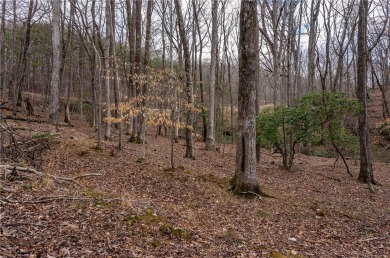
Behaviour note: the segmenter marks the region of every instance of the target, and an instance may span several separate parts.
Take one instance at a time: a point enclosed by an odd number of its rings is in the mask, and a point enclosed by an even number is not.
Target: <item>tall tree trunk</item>
[[[61,6],[61,1],[53,1],[53,9],[52,32],[53,57],[53,65],[51,77],[50,97],[49,114],[49,119],[50,123],[57,125],[58,124],[59,102],[59,89],[60,79],[61,55],[60,28]]]
[[[135,97],[133,93],[135,92],[134,85],[133,74],[134,76],[134,56],[135,38],[135,34],[134,21],[131,2],[130,0],[126,0],[127,22],[128,31],[129,51],[130,57],[129,61],[130,65],[128,82],[127,97],[130,102],[131,98]],[[134,122],[135,120],[131,117],[130,116],[131,121],[128,127],[128,134],[133,135],[134,129],[133,131]],[[134,8],[135,4],[133,1],[133,6]]]
[[[115,104],[114,116],[115,118],[119,118],[119,116],[120,96],[119,83],[117,75],[118,71],[117,67],[116,54],[116,44],[115,33],[116,29],[115,22],[116,18],[115,7],[115,0],[110,0],[109,4],[110,10],[110,38],[109,36],[110,44],[110,63],[112,74],[111,78],[112,77],[114,93],[114,106]],[[116,123],[116,128],[120,127],[120,123]]]
[[[121,120],[115,124],[117,129],[119,129],[118,149],[122,149],[122,139],[123,129],[122,114],[119,107],[120,107],[121,103],[120,97],[119,76],[117,63],[116,46],[115,33],[116,29],[115,24],[115,16],[116,18],[115,9],[115,0],[109,0],[110,16],[110,34],[109,38],[110,44],[110,59],[111,75],[113,83],[114,93],[114,102],[115,108],[114,113],[114,117]]]
[[[181,40],[183,48],[184,56],[184,61],[186,80],[187,105],[187,112],[186,135],[186,150],[185,157],[187,158],[194,159],[193,146],[193,140],[192,136],[193,128],[194,114],[193,107],[194,109],[193,92],[193,87],[191,73],[191,65],[190,54],[187,37],[186,38],[185,26],[182,14],[180,0],[174,0],[176,10],[180,35]]]
[[[372,77],[375,82],[378,86],[380,90],[382,98],[383,116],[385,119],[389,117],[390,117],[390,112],[386,95],[386,90],[384,86],[385,85],[382,85],[376,73],[373,65],[371,64]],[[389,75],[384,75],[387,76]]]
[[[67,123],[71,123],[70,114],[70,104],[71,92],[73,85],[73,65],[72,67],[73,58],[70,58],[71,65],[70,66],[70,75],[69,82],[65,90],[66,96],[65,108],[64,113],[64,122]],[[62,62],[66,62],[65,61],[65,53],[69,49],[69,45],[71,50],[72,52],[73,33],[74,26],[75,22],[74,17],[74,5],[70,5],[70,21],[67,29],[68,33],[68,35],[65,50],[63,46],[63,55]],[[60,84],[61,86],[62,76],[62,72],[60,72]],[[63,63],[61,66],[63,71],[63,68],[65,64]],[[76,4],[78,0],[74,0],[75,5]],[[65,11],[66,3],[65,5],[64,3],[64,13]],[[80,107],[82,107],[82,103],[80,103]],[[72,53],[71,51],[71,56],[73,53],[73,51]],[[65,42],[62,43],[65,45]],[[81,84],[78,85],[81,87]]]
[[[309,91],[316,89],[314,85],[315,73],[315,49],[317,41],[317,37],[318,31],[317,33],[318,23],[318,18],[320,7],[321,0],[313,0],[311,3],[310,15],[309,32],[308,53],[308,84],[307,86]]]
[[[22,51],[21,55],[19,59],[19,67],[18,72],[20,72],[21,73],[16,76],[20,77],[15,87],[15,90],[13,98],[13,112],[15,116],[16,114],[16,106],[21,106],[22,104],[22,92],[25,81],[27,66],[28,51],[29,49],[31,36],[32,20],[33,15],[36,8],[34,4],[34,0],[30,0],[27,19],[26,23],[26,27],[25,36],[23,44]]]
[[[359,115],[359,122],[358,131],[360,147],[360,171],[358,180],[365,183],[368,183],[371,189],[371,184],[375,183],[372,164],[369,134],[368,119],[367,90],[367,57],[368,59],[367,50],[367,26],[368,4],[368,0],[360,0],[359,9],[358,34],[357,61],[357,97],[363,106],[363,110]]]
[[[135,27],[135,42],[134,65],[134,76],[140,77],[141,71],[141,55],[142,33],[142,0],[135,0],[133,12],[133,16]],[[134,117],[133,124],[133,133],[131,138],[133,142],[134,141],[139,142],[141,135],[139,128],[139,124],[140,116]],[[141,93],[141,85],[139,80],[135,82],[134,92],[134,97],[138,97]]]
[[[218,0],[213,0],[212,9],[212,31],[211,38],[212,36],[211,43],[211,57],[210,80],[209,103],[208,114],[209,114],[206,144],[206,149],[211,150],[215,149],[215,101],[216,75],[217,55],[218,33]]]
[[[2,2],[1,23],[0,42],[0,67],[1,65],[0,72],[0,101],[3,101],[4,97],[5,85],[5,74],[6,76],[5,67],[5,32],[6,34],[5,25],[5,18],[6,4],[7,0]]]
[[[201,30],[200,28],[198,11],[196,9],[196,5],[195,0],[192,0],[193,9],[195,22],[199,40],[199,54],[198,58],[199,82],[200,96],[202,115],[202,135],[203,141],[206,141],[207,137],[207,121],[205,111],[206,113],[205,107],[204,94],[203,73],[202,65],[203,51],[203,39],[201,34]]]
[[[165,27],[166,18],[166,14],[167,4],[166,0],[162,0],[162,26],[161,31],[162,51],[162,70],[165,70],[166,62],[166,42],[165,34],[166,25]],[[157,101],[157,95],[161,95],[164,91],[161,89],[157,89],[156,93],[156,98],[157,106],[159,110],[160,114],[162,114],[163,110],[163,105],[165,106],[163,101]],[[162,133],[162,126],[163,126],[160,122],[157,127],[156,137],[160,135],[164,135]]]
[[[91,57],[91,65],[93,70],[92,76],[94,76],[93,82],[97,85],[97,105],[96,109],[97,115],[97,126],[98,136],[97,149],[101,148],[102,138],[102,108],[102,98],[103,100],[102,91],[102,72],[104,67],[100,53],[103,55],[103,49],[101,43],[101,35],[98,27],[96,23],[96,12],[95,7],[96,1],[92,1],[91,7],[92,23],[93,23],[92,30],[92,39],[91,39],[94,50]],[[100,51],[99,53],[98,47]]]
[[[106,18],[106,33],[105,44],[104,55],[105,71],[106,105],[106,119],[109,119],[111,116],[111,71],[112,69],[110,59],[111,59],[110,52],[110,43],[112,23],[110,3],[110,0],[106,0],[105,14]],[[105,139],[110,141],[112,132],[111,129],[111,122],[107,120],[105,124],[106,125],[105,132]]]
[[[13,108],[13,114],[16,115],[16,97],[17,81],[16,77],[15,70],[17,70],[16,61],[16,21],[17,17],[16,12],[16,0],[13,0],[13,12],[12,33],[12,44],[10,52],[11,52],[12,64],[11,68],[12,67],[13,71],[11,73],[11,78],[12,82],[10,86],[9,95],[9,100],[11,101]]]
[[[238,194],[247,193],[261,193],[257,179],[256,166],[256,127],[255,118],[256,112],[255,107],[256,99],[256,71],[258,64],[258,47],[259,43],[258,30],[257,5],[256,1],[250,0],[241,0],[240,23],[239,58],[239,81],[238,104],[238,134],[236,154],[236,165],[235,174],[230,183],[234,192]]]
[[[153,0],[148,0],[147,7],[146,22],[145,45],[145,52],[143,70],[143,72],[146,76],[148,73],[150,58],[151,33],[151,24],[153,8]],[[149,87],[147,80],[146,81],[142,86],[142,93],[141,93],[143,100],[142,98],[141,107],[141,114],[139,122],[139,128],[138,137],[141,141],[145,141],[144,137],[146,128],[145,119],[146,100],[144,99],[147,97],[148,93],[148,85]]]

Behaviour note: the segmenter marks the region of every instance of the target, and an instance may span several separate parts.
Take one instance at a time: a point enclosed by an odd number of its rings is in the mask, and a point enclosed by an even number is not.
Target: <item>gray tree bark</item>
[[[371,156],[370,141],[369,136],[370,138],[368,123],[367,86],[367,57],[368,59],[367,50],[367,26],[368,4],[368,0],[360,0],[359,9],[357,53],[357,85],[356,94],[363,107],[363,111],[359,115],[359,122],[358,131],[360,147],[360,170],[358,180],[362,182],[367,183],[371,186],[371,184],[375,183],[372,164]]]
[[[308,54],[308,84],[307,86],[309,91],[313,90],[315,89],[314,85],[315,73],[315,49],[317,41],[317,37],[318,33],[317,31],[318,27],[318,18],[320,7],[321,0],[313,0],[311,4],[310,14],[309,33]]]
[[[211,57],[210,80],[209,103],[208,112],[209,116],[208,117],[208,125],[206,143],[206,149],[211,150],[215,149],[215,95],[216,75],[217,55],[218,33],[218,0],[214,0],[212,6],[212,31],[211,38]]]
[[[141,73],[141,55],[142,33],[142,0],[136,0],[133,4],[133,21],[135,33],[134,58],[134,75],[138,77]],[[141,135],[139,129],[138,131],[139,126],[139,122],[140,118],[134,115],[133,124],[133,132],[131,137],[131,141],[136,142],[140,142],[140,137]],[[134,84],[133,98],[139,97],[141,90],[141,85],[139,81],[135,81]]]
[[[5,37],[6,35],[5,22],[6,2],[7,1],[3,1],[2,4],[2,12],[1,23],[0,42],[0,49],[1,47],[0,54],[0,67],[1,65],[0,74],[1,78],[0,79],[0,101],[3,101],[4,97],[4,93],[6,85],[5,84],[5,74],[6,76],[5,67]]]
[[[53,64],[51,76],[51,85],[49,111],[49,119],[50,123],[54,124],[58,124],[59,102],[59,92],[60,76],[61,56],[61,51],[60,44],[61,46],[60,37],[61,37],[60,32],[61,3],[59,0],[57,1],[53,1],[53,9],[52,32],[53,57]]]
[[[236,155],[236,165],[235,174],[230,182],[234,193],[240,194],[249,192],[254,193],[261,193],[257,178],[256,169],[256,125],[255,121],[256,115],[255,105],[256,101],[256,71],[258,64],[258,49],[259,41],[258,32],[257,3],[253,0],[241,0],[240,23],[239,56],[239,79],[238,102],[238,133]]]
[[[192,78],[191,73],[191,65],[190,54],[187,37],[186,38],[185,26],[181,8],[180,0],[174,0],[176,11],[180,36],[183,48],[184,56],[184,61],[186,81],[187,107],[187,111],[186,134],[186,150],[185,157],[187,158],[194,159],[193,146],[193,140],[192,136],[193,128],[194,114],[193,107],[194,103],[193,90]]]
[[[105,47],[104,52],[105,76],[106,98],[106,118],[110,118],[111,116],[111,85],[110,81],[111,73],[112,68],[110,64],[111,64],[110,59],[111,59],[110,54],[110,43],[112,23],[111,13],[110,6],[110,0],[106,0],[105,14],[106,18],[106,30]],[[105,135],[105,139],[107,140],[111,139],[111,122],[106,121]]]

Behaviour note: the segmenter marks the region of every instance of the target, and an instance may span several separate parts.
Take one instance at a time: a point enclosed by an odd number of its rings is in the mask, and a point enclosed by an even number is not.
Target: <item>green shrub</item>
[[[321,142],[325,142],[330,144],[337,149],[356,148],[357,140],[355,136],[344,126],[343,120],[346,115],[356,114],[361,111],[361,106],[357,100],[348,97],[344,94],[340,93],[322,92],[324,93],[310,93],[305,96],[293,107],[289,107],[282,105],[272,108],[267,108],[262,111],[257,119],[257,141],[263,146],[272,147],[283,156],[283,167],[291,171],[295,153],[295,146],[300,143],[307,144],[317,144]]]

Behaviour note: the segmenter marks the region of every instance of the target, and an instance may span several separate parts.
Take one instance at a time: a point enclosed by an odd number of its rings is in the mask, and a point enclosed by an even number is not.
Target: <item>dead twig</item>
[[[20,222],[17,222],[13,223],[3,224],[3,226],[8,227],[21,226],[25,225],[34,226],[47,226],[47,224],[42,224],[36,223],[38,224],[32,223]]]
[[[12,189],[3,187],[0,187],[0,192],[10,193],[14,193],[17,192]]]
[[[6,116],[2,116],[3,119],[5,119],[19,121],[23,121],[37,123],[43,123],[44,121],[38,119],[34,119],[28,118],[18,117],[7,115]]]
[[[0,165],[0,168],[2,168],[6,170],[14,171],[14,170],[27,173],[31,173],[35,174],[39,176],[47,176],[55,181],[59,182],[64,181],[73,183],[80,187],[80,184],[75,180],[87,177],[96,176],[103,176],[103,174],[97,173],[92,173],[80,175],[72,177],[63,177],[52,175],[46,174],[44,173],[31,168],[25,167],[20,167],[8,165]]]
[[[362,239],[358,241],[363,242],[367,242],[377,240],[383,240],[387,238],[388,237],[381,237],[383,238],[377,237],[371,237],[373,238]]]
[[[341,182],[341,179],[332,177],[331,176],[327,176],[320,173],[316,173],[319,175],[328,179],[333,180],[339,182]]]
[[[257,196],[259,200],[263,200],[263,198],[260,194],[250,191],[245,191],[247,192],[242,192],[239,194],[251,194]]]
[[[50,196],[46,197],[42,197],[35,200],[14,200],[12,199],[0,198],[0,203],[1,201],[14,204],[32,204],[47,203],[49,202],[62,200],[65,201],[72,201],[76,200],[87,201],[96,200],[96,198],[81,197],[63,196]],[[101,199],[101,200],[106,202],[115,201],[119,201],[122,199],[118,198],[110,198],[112,199],[106,198]]]
[[[7,165],[0,165],[0,169],[1,168],[8,170],[12,170],[11,171],[15,170],[23,172],[33,173],[39,175],[43,175],[45,174],[34,169],[27,167],[22,167]]]

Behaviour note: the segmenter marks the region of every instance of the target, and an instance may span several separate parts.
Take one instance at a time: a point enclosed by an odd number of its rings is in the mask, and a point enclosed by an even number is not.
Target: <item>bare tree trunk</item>
[[[111,67],[112,69],[110,59],[111,59],[110,52],[110,42],[112,23],[111,13],[110,6],[110,0],[106,0],[105,14],[106,18],[106,30],[105,47],[104,51],[105,77],[106,99],[106,119],[110,119],[111,115]],[[111,131],[111,123],[110,121],[106,121],[105,126],[106,124],[105,133],[105,139],[110,141],[112,132]]]
[[[153,0],[148,0],[147,7],[146,27],[145,40],[145,52],[144,61],[143,72],[146,76],[148,73],[150,59],[150,55],[151,33],[151,23],[153,8]],[[139,127],[138,138],[144,143],[145,139],[144,138],[146,128],[145,117],[146,102],[145,98],[147,97],[148,93],[148,82],[145,82],[142,86],[142,93],[141,93],[143,100],[142,98],[141,107],[141,113],[139,121]]]
[[[279,43],[281,43],[279,37],[280,32],[278,27],[279,21],[279,0],[277,0],[273,2],[272,22],[273,26],[273,44],[272,48],[273,64],[273,69],[272,73],[273,77],[273,102],[274,106],[276,106],[278,99],[278,93],[280,90],[280,74]]]
[[[66,89],[65,87],[66,98],[64,114],[64,122],[67,123],[71,123],[70,114],[70,106],[71,90],[73,86],[73,68],[72,64],[73,60],[71,57],[70,62],[71,62],[70,69],[70,80],[69,78],[70,83],[68,83]],[[63,46],[63,55],[62,62],[66,62],[65,61],[65,52],[69,49],[69,45],[72,52],[73,33],[74,25],[75,25],[74,18],[74,5],[70,5],[70,20],[67,31],[68,35],[65,50]],[[60,84],[61,86],[62,76],[62,72],[60,72]],[[66,64],[62,63],[61,67],[63,67],[59,70],[63,70],[64,65]],[[64,4],[64,11],[65,13],[65,8],[66,4]],[[82,102],[80,102],[80,107],[82,107]],[[74,0],[75,5],[77,1],[78,0]],[[80,85],[79,83],[80,87],[81,89],[81,83]],[[65,43],[64,41],[63,44]]]
[[[119,112],[120,100],[119,83],[117,75],[117,68],[116,55],[116,51],[115,47],[116,47],[115,33],[116,29],[115,22],[116,18],[115,9],[115,0],[110,0],[110,1],[106,3],[109,5],[109,11],[110,19],[109,28],[110,32],[109,36],[110,46],[110,64],[111,76],[113,84],[114,94],[114,103],[115,107],[114,112],[114,116],[115,118],[119,118]],[[120,128],[120,123],[115,123],[116,128]]]
[[[97,81],[93,80],[97,86],[97,126],[98,136],[97,149],[101,148],[102,138],[102,109],[102,98],[103,100],[102,91],[102,80],[103,68],[104,68],[103,64],[102,59],[99,53],[98,46],[102,55],[103,55],[103,51],[101,43],[101,35],[98,27],[96,23],[96,18],[95,1],[92,1],[91,8],[91,12],[93,25],[92,32],[92,39],[91,39],[94,50],[91,58],[91,62],[92,68],[94,71],[93,76],[97,70],[97,76],[96,74]],[[95,68],[98,67],[98,69]]]
[[[135,97],[133,93],[135,92],[134,85],[133,74],[134,76],[134,56],[135,38],[135,34],[134,21],[131,2],[130,0],[126,0],[127,22],[128,35],[129,47],[129,51],[130,57],[129,61],[130,65],[128,82],[128,86],[127,93],[128,101],[130,101],[132,97]],[[130,118],[131,122],[128,127],[127,133],[131,135],[133,135],[134,129],[133,131],[134,121],[135,121],[131,116]],[[134,2],[132,6],[135,6]]]
[[[116,17],[115,10],[115,0],[111,0],[106,4],[109,4],[110,18],[109,28],[110,32],[109,40],[110,42],[110,68],[112,75],[111,75],[113,83],[114,89],[114,101],[115,107],[114,114],[115,118],[119,118],[121,121],[115,124],[119,131],[118,148],[120,149],[122,148],[123,124],[122,119],[122,114],[119,108],[121,104],[120,95],[119,79],[119,75],[117,63],[116,46],[115,33],[116,29],[115,24]]]
[[[6,33],[5,26],[5,17],[6,5],[7,1],[3,1],[2,4],[1,24],[0,41],[0,67],[1,65],[0,72],[0,77],[1,75],[0,82],[0,101],[3,101],[4,97],[4,93],[6,85],[5,84],[5,74],[6,76],[5,67],[5,37]]]
[[[53,56],[53,69],[52,67],[50,94],[49,119],[50,123],[57,125],[59,121],[58,122],[59,104],[59,91],[60,77],[61,57],[60,28],[61,6],[61,1],[53,1],[53,9],[52,32]]]
[[[135,2],[133,5],[133,19],[135,26],[135,42],[134,65],[134,75],[139,77],[141,73],[141,55],[142,33],[142,29],[141,25],[142,21],[142,0],[135,0]],[[135,116],[133,122],[133,133],[131,137],[131,141],[140,142],[140,137],[142,137],[139,128],[139,123],[140,117]],[[139,81],[135,81],[133,97],[138,97],[141,93],[141,85]]]
[[[199,40],[199,54],[198,58],[199,82],[200,96],[202,115],[202,135],[203,141],[206,141],[207,137],[207,123],[205,105],[204,98],[204,94],[203,73],[202,63],[203,53],[203,38],[202,38],[200,26],[199,21],[199,15],[197,10],[196,9],[196,5],[195,0],[192,0],[193,9],[194,17],[195,22]]]
[[[381,84],[373,66],[372,64],[371,68],[373,81],[374,79],[375,81],[375,82],[378,86],[381,92],[382,99],[383,113],[383,117],[386,118],[390,117],[390,112],[386,95],[386,90],[384,86],[384,85]]]
[[[17,69],[16,62],[16,18],[17,20],[16,13],[16,0],[13,0],[13,13],[12,34],[12,44],[10,52],[11,52],[11,56],[12,60],[11,65],[13,71],[11,71],[11,78],[12,82],[10,86],[9,95],[9,100],[11,101],[13,108],[13,115],[16,115],[16,97],[17,83],[15,71]]]
[[[313,0],[311,3],[310,14],[309,33],[308,54],[308,83],[307,87],[310,92],[316,88],[314,84],[315,74],[315,49],[317,41],[317,37],[318,31],[317,33],[318,25],[318,18],[320,7],[321,0]]]
[[[190,53],[187,39],[186,35],[185,26],[182,14],[180,0],[174,0],[175,5],[179,28],[181,41],[182,43],[184,55],[185,71],[186,79],[187,107],[187,112],[186,135],[186,150],[185,157],[187,158],[194,159],[193,146],[193,140],[192,136],[193,128],[194,114],[193,107],[194,109],[193,92],[193,87],[191,73],[191,66]]]
[[[215,83],[216,75],[217,55],[218,33],[218,0],[213,0],[212,11],[212,31],[211,38],[212,36],[211,43],[211,59],[210,78],[209,105],[208,112],[209,114],[206,144],[206,149],[211,150],[215,149],[215,95],[216,81]]]
[[[166,0],[163,0],[161,4],[162,6],[162,26],[161,31],[162,51],[162,70],[165,70],[166,62],[166,49],[165,28],[167,3]],[[164,135],[162,133],[162,124],[158,124],[157,127],[156,137],[160,135]],[[163,101],[157,101],[157,106],[161,114],[163,111]],[[156,100],[158,94],[161,95],[163,91],[162,89],[158,89],[156,92]]]
[[[258,48],[259,42],[258,29],[257,6],[256,1],[248,0],[241,0],[240,23],[239,59],[239,68],[238,125],[238,134],[236,154],[236,165],[235,174],[230,183],[235,194],[252,193],[257,194],[261,192],[257,179],[256,166],[256,131],[255,118],[256,112],[255,107],[256,99],[256,71],[258,64]]]
[[[32,21],[33,15],[36,8],[34,4],[34,0],[30,0],[28,14],[26,23],[26,27],[25,36],[23,44],[22,51],[19,61],[19,67],[18,72],[20,72],[21,73],[15,76],[21,77],[20,78],[17,82],[14,89],[13,102],[13,112],[15,116],[16,114],[16,106],[21,106],[22,104],[22,92],[25,81],[27,66],[28,50],[30,45]]]
[[[372,165],[368,123],[367,90],[367,57],[368,59],[367,50],[367,26],[368,4],[368,0],[360,0],[359,9],[358,34],[357,61],[357,96],[363,107],[363,111],[359,115],[359,124],[358,131],[360,147],[360,171],[358,179],[360,181],[369,184],[370,189],[372,189],[371,184],[375,183]]]

